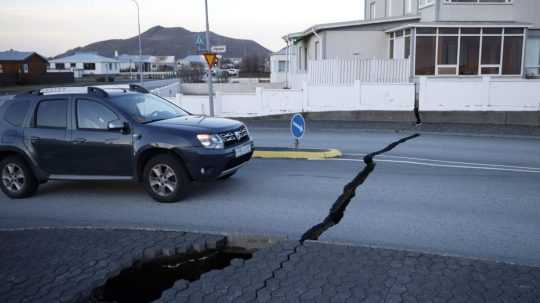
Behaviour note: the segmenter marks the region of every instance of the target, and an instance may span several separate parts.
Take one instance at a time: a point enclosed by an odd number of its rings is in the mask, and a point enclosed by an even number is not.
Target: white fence
[[[179,81],[176,82],[166,86],[151,90],[151,93],[155,94],[164,98],[166,98],[175,97],[180,91],[181,86]]]
[[[307,76],[309,85],[352,85],[355,81],[385,83],[405,83],[410,81],[410,59],[404,59],[383,60],[375,59],[352,59],[348,60],[340,59],[332,59],[328,60],[324,60],[310,61]]]
[[[367,110],[380,111],[412,111],[414,107],[415,90],[413,83],[397,84],[365,83],[356,80],[352,86],[313,86],[305,85],[303,89],[271,89],[257,88],[256,93],[230,93],[218,92],[214,100],[215,104],[215,112],[216,116],[237,117],[247,117],[304,112],[345,111]],[[176,99],[170,99],[193,114],[209,114],[209,101],[207,96],[191,96],[178,94]]]
[[[481,78],[458,79],[456,78],[420,78],[419,97],[419,107],[421,111],[540,111],[540,80],[510,79],[498,79],[485,77]]]

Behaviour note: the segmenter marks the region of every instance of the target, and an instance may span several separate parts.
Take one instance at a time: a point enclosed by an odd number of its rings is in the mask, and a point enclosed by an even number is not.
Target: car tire
[[[236,174],[237,171],[235,171],[233,172],[220,177],[219,180],[225,180],[229,179]]]
[[[151,158],[145,166],[144,171],[144,185],[146,190],[151,197],[158,202],[165,203],[170,203],[177,202],[182,199],[187,190],[189,183],[186,171],[180,159],[171,155],[164,154]]]
[[[15,156],[10,156],[0,162],[0,188],[9,198],[18,199],[27,198],[33,196],[36,192],[39,186],[39,183],[30,167],[21,157]]]

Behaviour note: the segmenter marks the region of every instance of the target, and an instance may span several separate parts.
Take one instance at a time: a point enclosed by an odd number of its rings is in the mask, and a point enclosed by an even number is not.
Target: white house
[[[85,76],[103,76],[109,78],[113,77],[119,74],[120,70],[120,63],[118,60],[101,56],[96,53],[90,52],[85,52],[83,53],[76,53],[73,55],[55,59],[49,61],[49,69],[51,72],[63,70],[74,71],[76,75]]]
[[[137,72],[139,69],[140,63],[142,62],[144,72],[154,72],[175,71],[175,56],[156,56],[144,55],[141,57],[138,55],[133,55],[121,54],[114,57],[120,62],[120,71],[125,72],[130,72],[128,71]]]
[[[284,37],[287,43],[295,48],[299,56],[289,65],[291,73],[306,73],[309,66],[308,62],[329,59],[352,59],[356,58],[397,59],[411,58],[411,67],[410,76],[456,77],[485,76],[512,77],[535,77],[540,75],[540,1],[536,0],[365,0],[365,20],[315,25],[302,32],[289,34]]]
[[[287,83],[287,75],[289,68],[289,62],[292,61],[292,57],[296,56],[296,49],[293,47],[284,47],[279,52],[273,53],[270,57],[270,65],[271,79],[271,83]]]

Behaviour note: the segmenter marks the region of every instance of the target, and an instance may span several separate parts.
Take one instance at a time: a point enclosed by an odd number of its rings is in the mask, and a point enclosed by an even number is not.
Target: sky
[[[35,51],[45,56],[55,56],[69,49],[108,39],[124,39],[137,35],[137,13],[135,4],[130,0],[0,0],[0,51],[11,49],[26,51]],[[363,19],[363,0],[208,0],[211,30],[219,34],[235,38],[252,39],[273,51],[278,50],[285,45],[281,37],[288,33],[302,31],[315,24]],[[141,26],[143,31],[157,25],[168,27],[183,27],[192,31],[201,31],[205,30],[204,0],[138,0],[141,8]]]

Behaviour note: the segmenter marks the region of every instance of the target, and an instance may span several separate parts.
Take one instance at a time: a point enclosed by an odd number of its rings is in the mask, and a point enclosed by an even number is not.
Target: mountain
[[[144,55],[174,55],[178,59],[197,53],[196,39],[199,34],[205,42],[205,32],[192,32],[180,27],[174,27],[168,28],[160,26],[156,26],[141,34]],[[227,58],[240,58],[253,55],[266,58],[272,52],[253,40],[238,39],[222,36],[212,32],[210,34],[211,45],[227,45],[227,52],[223,56]],[[55,57],[56,58],[74,54],[74,53],[87,51],[94,52],[107,57],[114,57],[115,50],[120,54],[138,54],[138,35],[127,39],[113,39],[93,43],[83,47],[77,47]]]

